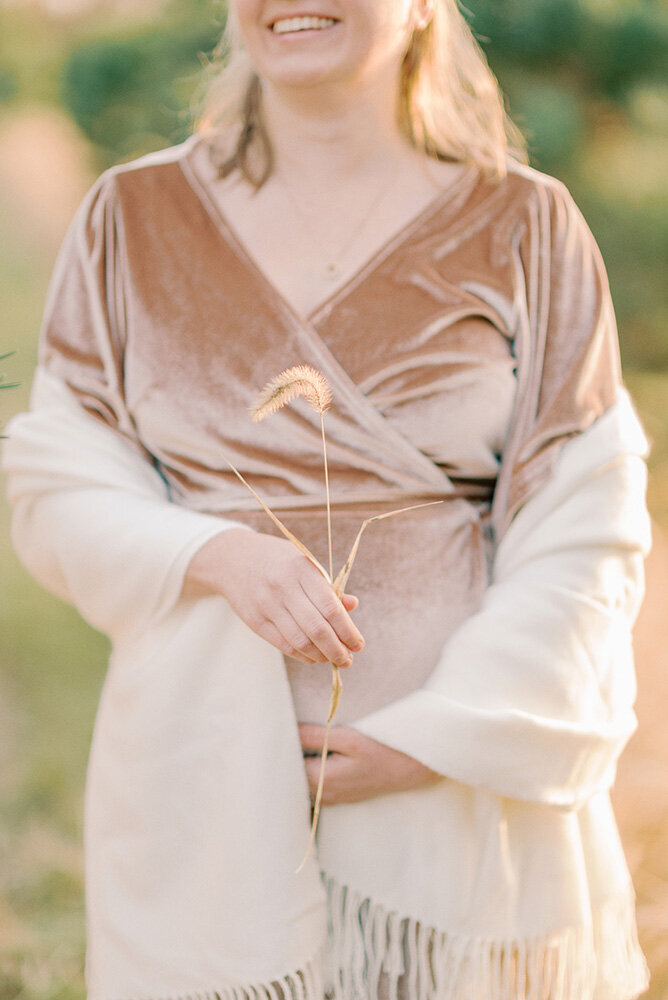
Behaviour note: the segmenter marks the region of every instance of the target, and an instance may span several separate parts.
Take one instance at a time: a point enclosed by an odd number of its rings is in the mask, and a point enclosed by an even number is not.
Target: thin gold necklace
[[[367,210],[353,230],[347,237],[343,245],[332,256],[328,252],[328,248],[324,247],[318,234],[313,230],[310,220],[303,211],[296,197],[283,174],[277,171],[275,175],[283,187],[294,210],[296,216],[300,221],[312,244],[314,249],[327,260],[323,273],[325,277],[332,281],[340,279],[343,273],[342,263],[354,242],[364,230],[392,186],[398,171],[398,166],[388,172],[384,183],[380,185]]]

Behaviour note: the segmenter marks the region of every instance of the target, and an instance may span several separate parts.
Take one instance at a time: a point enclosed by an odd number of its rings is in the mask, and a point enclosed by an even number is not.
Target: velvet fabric
[[[170,154],[104,175],[90,194],[63,247],[45,318],[40,361],[78,394],[83,406],[116,429],[159,468],[177,502],[193,510],[230,516],[262,532],[279,532],[228,466],[231,461],[323,563],[327,562],[320,419],[302,399],[258,425],[247,414],[261,385],[290,364],[307,363],[324,372],[335,398],[326,416],[335,568],[341,565],[364,517],[436,498],[444,503],[376,523],[366,531],[349,585],[361,600],[355,619],[367,643],[347,675],[337,721],[346,724],[419,688],[434,669],[446,638],[479,607],[488,582],[494,543],[511,517],[548,476],[560,444],[592,423],[614,401],[620,383],[616,336],[603,267],[593,239],[567,192],[557,181],[513,164],[504,182],[490,181],[473,165],[307,318],[299,317],[249,257],[212,197],[215,172],[203,156],[203,140],[197,137]],[[327,715],[330,670],[285,658],[299,720],[320,721]]]

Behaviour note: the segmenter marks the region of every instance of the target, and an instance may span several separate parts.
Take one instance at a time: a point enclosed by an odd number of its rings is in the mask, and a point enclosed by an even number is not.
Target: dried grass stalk
[[[363,522],[346,559],[335,580],[333,576],[332,553],[331,517],[328,471],[323,414],[332,402],[331,390],[324,376],[315,369],[307,365],[298,365],[285,370],[273,379],[263,388],[251,410],[252,420],[258,421],[279,410],[297,396],[304,396],[320,415],[326,492],[329,557],[329,574],[310,551],[278,518],[234,466],[228,462],[231,468],[258,501],[282,532],[319,570],[332,585],[337,597],[341,599],[356,557],[362,535],[367,526],[373,522],[407,511],[444,502],[435,501],[414,505],[373,516]],[[332,690],[321,755],[319,779],[313,809],[310,837],[306,852],[295,873],[300,872],[309,856],[315,840],[322,797],[330,727],[338,707],[342,692],[342,682],[339,668],[332,663]]]
[[[321,433],[325,479],[329,564],[330,582],[333,577],[333,567],[331,517],[326,440],[324,428],[324,414],[332,402],[331,388],[322,373],[307,365],[298,365],[285,370],[273,379],[263,388],[251,410],[251,416],[254,421],[260,421],[270,414],[276,412],[296,396],[304,396],[311,405],[320,415]]]
[[[324,376],[315,369],[307,365],[298,365],[285,370],[267,383],[260,393],[251,410],[252,419],[256,422],[277,411],[297,396],[304,396],[317,412],[323,414],[332,402],[332,392]]]
[[[306,852],[295,873],[299,873],[308,858],[314,842],[319,817],[324,781],[324,773],[327,756],[328,742],[330,726],[338,707],[342,691],[342,685],[339,668],[332,664],[333,672],[331,697],[321,756],[319,779],[314,803],[310,838]],[[334,590],[338,597],[342,596],[356,556],[362,534],[367,526],[371,523],[410,510],[441,503],[444,501],[429,502],[398,509],[368,518],[362,524],[346,559],[334,582]]]
[[[408,511],[437,504],[443,503],[445,501],[437,500],[414,505],[373,516],[365,520],[362,524],[354,541],[348,556],[341,569],[337,575],[334,582],[334,590],[341,594],[344,592],[357,552],[362,535],[367,526],[373,522],[380,520]]]
[[[280,520],[262,499],[233,464],[226,459],[227,463],[236,475],[258,501],[262,507],[288,540],[290,540],[309,560],[322,574],[331,583],[331,576],[318,560],[311,552]]]

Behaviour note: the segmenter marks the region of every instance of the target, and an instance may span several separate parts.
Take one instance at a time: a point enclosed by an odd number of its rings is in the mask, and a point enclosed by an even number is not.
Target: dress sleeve
[[[529,202],[513,248],[517,326],[514,349],[517,359],[518,388],[515,412],[505,449],[494,497],[492,520],[497,538],[501,537],[519,509],[550,477],[563,444],[589,427],[613,405],[622,388],[621,368],[616,321],[606,272],[599,248],[579,208],[564,185],[550,177],[550,184],[537,185]]]
[[[180,596],[186,567],[195,551],[211,537],[230,527],[246,527],[239,522],[187,510],[172,502],[164,481],[139,438],[125,403],[123,383],[124,324],[123,306],[122,235],[116,211],[113,178],[104,174],[85,199],[71,226],[57,260],[47,300],[30,411],[14,418],[7,426],[2,465],[8,477],[8,495],[13,508],[12,537],[18,556],[41,584],[75,605],[87,621],[115,639],[142,630],[170,610]]]
[[[98,180],[80,206],[67,233],[56,262],[49,288],[40,335],[38,356],[40,367],[60,379],[76,397],[84,410],[119,433],[138,451],[142,451],[124,398],[125,310],[125,284],[123,274],[123,233],[113,174],[109,171]]]
[[[645,502],[647,444],[627,393],[621,388],[615,323],[604,269],[592,236],[568,195],[558,191],[558,197],[534,205],[533,219],[518,244],[518,267],[522,275],[525,330],[520,329],[520,384],[514,426],[505,456],[496,507],[497,544],[491,581],[479,611],[462,624],[449,639],[428,682],[416,692],[354,723],[356,729],[417,759],[444,776],[506,796],[572,810],[613,784],[618,756],[635,728],[635,679],[630,633],[644,592],[643,561],[650,544],[650,524]]]

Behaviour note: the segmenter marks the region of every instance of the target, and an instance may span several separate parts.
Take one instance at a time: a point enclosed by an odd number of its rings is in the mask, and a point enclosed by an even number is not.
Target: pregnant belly
[[[365,649],[355,654],[352,666],[342,672],[343,692],[336,718],[338,724],[349,723],[419,688],[435,667],[442,647],[456,627],[479,608],[486,583],[486,564],[480,521],[473,505],[457,497],[436,506],[410,511],[369,525],[363,535],[346,590],[359,598],[360,605],[351,615],[365,639]],[[325,723],[331,690],[331,667],[326,664],[307,665],[285,655],[286,668],[298,721]],[[323,508],[280,512],[281,519],[309,548],[324,566],[328,566],[326,516]],[[346,558],[362,521],[384,509],[378,504],[335,509],[332,513],[332,526],[335,575]],[[265,512],[230,513],[260,532],[281,535]]]

